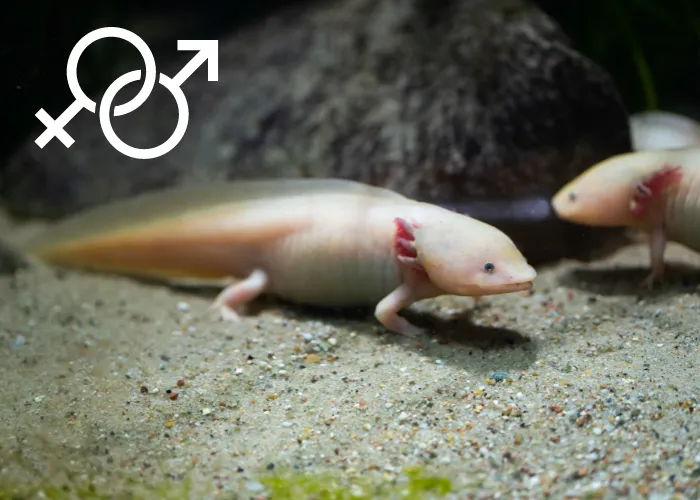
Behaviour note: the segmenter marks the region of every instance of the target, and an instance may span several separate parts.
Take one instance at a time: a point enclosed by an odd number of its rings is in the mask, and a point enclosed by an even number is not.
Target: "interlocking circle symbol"
[[[110,112],[112,103],[118,92],[125,86],[140,79],[142,70],[131,71],[118,78],[107,88],[99,107],[99,120],[106,138],[111,145],[124,155],[137,159],[151,159],[164,155],[173,149],[183,139],[189,120],[189,110],[186,98],[181,88],[182,83],[204,62],[208,62],[208,81],[218,81],[218,42],[214,40],[178,40],[178,50],[197,50],[198,52],[175,77],[171,78],[164,74],[157,72],[155,60],[151,51],[145,42],[135,34],[125,29],[114,27],[105,27],[90,32],[77,43],[68,58],[66,73],[68,84],[75,100],[56,120],[52,119],[44,109],[37,111],[36,116],[47,128],[34,142],[42,149],[54,136],[68,148],[75,142],[63,128],[84,108],[95,114],[97,107],[96,103],[85,94],[80,86],[77,76],[77,66],[81,55],[90,44],[105,38],[119,38],[132,44],[142,56],[145,66],[145,76],[143,86],[134,98],[127,103],[114,107],[114,116],[123,116],[135,110],[145,102],[155,87],[156,79],[174,96],[178,110],[178,122],[172,135],[162,144],[153,148],[141,149],[127,145],[116,134],[112,126]]]
[[[140,91],[130,102],[115,107],[114,116],[120,116],[125,115],[135,110],[143,104],[154,89],[157,74],[156,63],[153,55],[147,44],[135,34],[125,29],[113,27],[107,27],[98,29],[84,36],[75,46],[69,56],[66,69],[68,85],[76,101],[94,114],[96,110],[96,103],[85,95],[79,83],[77,73],[77,67],[80,58],[87,47],[93,43],[102,39],[112,37],[121,39],[133,45],[139,52],[145,64],[145,79],[144,84]]]
[[[161,145],[148,149],[141,149],[130,146],[123,142],[114,132],[109,115],[112,102],[118,92],[125,86],[140,79],[141,70],[136,70],[125,74],[115,80],[107,89],[100,104],[99,118],[103,133],[112,146],[124,155],[139,159],[151,159],[164,155],[173,149],[183,138],[187,128],[189,116],[188,104],[185,96],[180,87],[164,73],[159,73],[159,83],[171,92],[175,99],[178,110],[178,122],[172,135]],[[138,96],[127,104],[132,104]],[[147,88],[145,84],[140,92]],[[117,112],[118,105],[115,109],[115,116]]]

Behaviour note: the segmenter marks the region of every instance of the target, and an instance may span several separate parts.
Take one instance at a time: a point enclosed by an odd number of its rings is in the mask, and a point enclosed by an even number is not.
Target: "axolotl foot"
[[[652,272],[639,284],[640,288],[643,288],[652,289],[657,279],[656,275]]]
[[[239,313],[234,309],[226,305],[218,307],[220,318],[225,322],[239,323],[241,319]]]
[[[427,333],[427,330],[414,325],[404,318],[398,315],[399,311],[413,302],[413,288],[409,283],[404,283],[397,288],[378,303],[375,309],[375,317],[383,326],[392,331],[408,337],[416,337]]]
[[[222,320],[230,322],[240,322],[240,316],[236,310],[257,297],[263,293],[268,283],[268,278],[266,273],[261,270],[254,270],[246,279],[228,286],[223,290],[219,294],[209,308],[211,310],[218,310]]]
[[[428,333],[427,329],[422,328],[414,325],[404,318],[397,315],[391,323],[392,325],[390,329],[399,334],[410,338],[416,338],[420,336],[424,335]]]
[[[640,283],[640,287],[650,289],[652,289],[656,283],[663,284],[664,276],[664,267],[663,262],[662,264],[652,265],[652,270],[644,280]]]

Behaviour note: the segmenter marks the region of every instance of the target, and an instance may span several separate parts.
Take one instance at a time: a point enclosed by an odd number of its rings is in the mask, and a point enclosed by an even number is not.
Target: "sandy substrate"
[[[674,246],[669,250],[668,261],[691,263],[693,268],[672,267],[667,285],[649,293],[637,285],[646,275],[647,254],[644,246],[631,246],[607,261],[588,266],[568,262],[539,272],[535,292],[483,299],[475,308],[472,299],[443,299],[418,304],[436,335],[412,340],[384,332],[368,314],[342,315],[301,309],[267,300],[239,324],[221,322],[206,310],[215,291],[203,294],[110,277],[36,267],[0,279],[0,473],[3,483],[25,481],[91,480],[116,492],[125,486],[124,477],[146,483],[177,482],[188,476],[197,484],[249,498],[266,494],[257,478],[285,469],[314,472],[329,470],[347,478],[360,476],[373,482],[391,482],[405,466],[420,466],[428,473],[450,479],[455,497],[499,498],[542,498],[546,491],[556,498],[602,497],[698,498],[700,475],[700,432],[697,413],[700,322],[700,259]]]

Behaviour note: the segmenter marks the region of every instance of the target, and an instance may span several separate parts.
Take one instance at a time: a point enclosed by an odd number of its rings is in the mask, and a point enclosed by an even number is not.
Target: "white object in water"
[[[635,114],[630,117],[630,125],[633,149],[636,151],[645,150],[672,149],[700,146],[700,124],[694,120],[685,116],[673,113],[660,111],[650,111]]]

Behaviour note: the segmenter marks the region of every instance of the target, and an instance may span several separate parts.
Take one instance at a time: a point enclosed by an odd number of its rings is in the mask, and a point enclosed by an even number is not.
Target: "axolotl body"
[[[393,191],[341,179],[291,179],[283,180],[249,180],[152,192],[89,210],[62,221],[19,247],[26,255],[51,264],[168,280],[176,283],[218,281],[229,282],[213,304],[227,319],[238,319],[236,309],[266,292],[288,300],[318,306],[349,307],[375,305],[375,316],[387,329],[410,336],[423,332],[397,313],[414,302],[441,295],[480,296],[507,293],[530,289],[536,273],[508,236],[486,223],[439,207],[409,199]]]
[[[700,147],[640,151],[614,156],[593,166],[562,188],[552,199],[552,206],[559,217],[575,223],[594,226],[623,226],[649,234],[651,272],[644,282],[648,287],[664,278],[664,255],[667,242],[673,241],[700,253]]]

